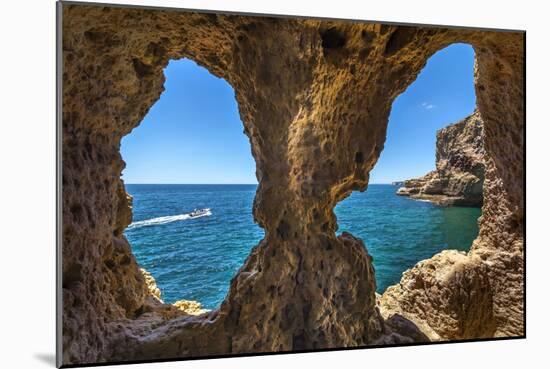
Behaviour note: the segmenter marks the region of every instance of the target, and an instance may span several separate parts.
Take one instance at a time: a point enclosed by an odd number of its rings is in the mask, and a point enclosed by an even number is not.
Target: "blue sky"
[[[166,76],[165,89],[160,98],[152,107],[140,125],[122,140],[121,153],[127,165],[122,178],[128,183],[257,183],[255,175],[255,164],[248,139],[244,133],[232,87],[224,80],[210,74],[206,69],[187,59],[171,61],[164,71]]]
[[[207,70],[186,59],[171,61],[165,70],[165,90],[138,127],[122,140],[121,153],[127,165],[122,178],[128,183],[256,183],[255,164],[251,154],[248,138],[244,135],[233,90],[227,82],[210,74]],[[475,107],[475,96],[473,84],[474,52],[470,45],[454,44],[435,54],[413,84],[393,102],[384,150],[371,175],[370,183],[385,183],[420,176],[435,168],[435,130],[457,121],[471,113]]]
[[[370,183],[387,183],[398,180],[408,179],[420,176],[435,168],[435,153],[436,131],[471,114],[475,108],[475,96],[473,76],[474,70],[474,51],[470,45],[462,44],[454,44],[438,52],[429,59],[427,64],[413,83],[393,103],[389,121],[384,149],[375,167],[371,172]]]

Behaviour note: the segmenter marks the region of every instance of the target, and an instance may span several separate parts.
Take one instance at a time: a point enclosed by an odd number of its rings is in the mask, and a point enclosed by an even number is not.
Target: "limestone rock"
[[[473,114],[462,120],[438,131],[436,145],[436,170],[430,172],[422,177],[404,181],[404,186],[398,189],[397,194],[414,198],[428,200],[441,205],[476,206],[480,207],[483,202],[483,186],[485,167],[485,151],[483,147],[483,123],[479,111],[476,110]]]
[[[192,315],[201,315],[211,310],[203,309],[201,303],[197,302],[198,301],[184,300],[179,300],[172,304],[176,307],[187,314]]]
[[[103,362],[362,346],[388,338],[388,342],[407,335],[403,319],[389,317],[385,322],[376,305],[374,269],[364,243],[351,235],[336,236],[337,222],[332,208],[353,191],[367,189],[370,172],[382,151],[392,102],[414,80],[432,54],[454,42],[472,43],[476,51],[475,80],[479,112],[484,122],[486,156],[483,211],[478,242],[472,247],[473,256],[453,255],[448,262],[427,263],[436,270],[416,270],[407,280],[421,276],[432,288],[414,292],[422,302],[416,307],[407,290],[394,292],[392,303],[406,320],[431,327],[437,335],[474,338],[492,331],[479,323],[480,317],[494,317],[494,336],[523,334],[523,221],[524,37],[522,33],[437,27],[414,27],[367,23],[198,13],[194,12],[61,3],[62,11],[62,235],[62,344],[64,365]],[[245,134],[250,140],[259,184],[254,202],[254,218],[265,231],[265,238],[254,248],[230,284],[228,295],[218,309],[194,317],[153,297],[122,230],[130,222],[131,206],[120,177],[124,164],[119,152],[121,139],[137,126],[164,89],[163,69],[171,59],[190,58],[233,85]],[[448,271],[448,279],[440,279],[439,265]],[[444,317],[448,329],[434,319],[439,314]],[[479,292],[492,298],[492,306]],[[420,313],[421,306],[435,310]],[[442,304],[431,304],[432,297]]]
[[[145,279],[148,290],[153,300],[146,300],[143,308],[141,314],[147,312],[156,311],[158,312],[162,310],[163,315],[165,319],[169,316],[181,316],[181,312],[188,315],[200,315],[210,311],[207,309],[203,309],[201,303],[197,301],[187,300],[179,300],[171,304],[165,304],[161,298],[161,292],[156,283],[155,279],[149,272],[142,268],[140,270]]]
[[[162,302],[161,296],[161,292],[156,283],[156,281],[152,275],[149,272],[142,268],[140,268],[140,270],[143,275],[144,276],[146,285],[148,290],[151,295],[161,302]]]
[[[431,258],[420,262],[414,267],[403,273],[403,277],[398,285],[390,286],[384,293],[380,299],[379,304],[382,315],[387,318],[393,315],[398,314],[412,322],[432,341],[439,340],[492,337],[496,330],[496,322],[493,312],[493,299],[487,265],[478,257],[453,250],[445,250]]]

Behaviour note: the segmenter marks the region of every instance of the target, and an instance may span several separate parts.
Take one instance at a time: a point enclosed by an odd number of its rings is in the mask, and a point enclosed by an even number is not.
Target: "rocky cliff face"
[[[438,131],[436,145],[436,169],[422,177],[405,181],[396,194],[418,199],[426,199],[441,205],[474,206],[481,207],[483,200],[483,183],[485,175],[485,151],[483,145],[483,123],[479,111],[476,110],[473,114],[458,122]]]
[[[215,14],[62,4],[62,222],[63,364],[69,364],[357,346],[423,340],[428,336],[417,329],[427,324],[442,337],[449,333],[474,339],[477,335],[523,335],[523,100],[523,35],[518,33],[309,20]],[[265,237],[252,251],[231,282],[229,293],[219,309],[194,316],[158,302],[139,268],[122,231],[130,223],[131,205],[120,177],[124,165],[119,152],[121,138],[137,126],[164,89],[163,69],[170,59],[190,58],[230,83],[235,90],[245,134],[250,138],[259,184],[254,203],[254,217],[265,231]],[[407,282],[376,302],[373,263],[362,241],[348,234],[337,237],[334,206],[355,190],[366,190],[370,172],[383,149],[391,103],[414,79],[433,53],[456,41],[473,44],[477,57],[475,79],[479,110],[484,121],[486,158],[483,213],[479,237],[469,255],[453,256],[453,261],[434,260],[410,271]],[[450,315],[446,325],[465,328],[438,328],[437,314]],[[490,328],[482,326],[481,317],[490,317]],[[379,309],[391,304],[393,311]]]

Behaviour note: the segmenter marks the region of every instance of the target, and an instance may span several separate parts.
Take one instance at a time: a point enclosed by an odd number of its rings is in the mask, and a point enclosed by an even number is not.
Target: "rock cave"
[[[523,277],[524,259],[524,33],[429,26],[415,27],[361,22],[232,15],[92,5],[62,4],[62,12],[62,232],[62,330],[63,364],[199,357],[249,353],[281,352],[461,339],[475,339],[524,335]],[[137,263],[122,232],[131,223],[132,211],[120,174],[125,165],[120,154],[120,140],[138,124],[163,91],[163,69],[171,59],[190,58],[234,87],[241,118],[251,143],[259,184],[253,207],[255,219],[265,231],[265,238],[254,248],[231,283],[229,293],[219,309],[198,316],[159,302]],[[480,232],[467,255],[446,250],[406,271],[400,283],[389,288],[377,301],[372,261],[363,242],[350,234],[335,235],[336,223],[333,207],[353,191],[367,189],[369,174],[383,149],[391,103],[412,82],[432,54],[457,41],[473,45],[476,55],[475,84],[479,113],[484,122],[486,159]]]

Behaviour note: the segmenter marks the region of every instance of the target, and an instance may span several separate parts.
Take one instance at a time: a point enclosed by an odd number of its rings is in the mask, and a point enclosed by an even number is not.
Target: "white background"
[[[55,5],[53,0],[11,1],[3,2],[0,12],[0,71],[1,75],[0,144],[0,268],[2,287],[0,302],[0,367],[53,367],[55,344],[55,118]],[[437,24],[527,29],[527,148],[528,168],[527,191],[528,195],[527,260],[527,340],[456,344],[272,356],[148,364],[139,367],[184,368],[259,368],[304,367],[327,368],[350,366],[363,367],[458,368],[477,367],[514,368],[525,366],[543,367],[548,365],[548,262],[549,258],[548,227],[548,133],[548,63],[549,33],[546,24],[549,14],[542,1],[442,1],[398,0],[377,2],[336,0],[329,2],[288,0],[256,1],[252,0],[166,1],[147,1],[127,0],[134,4],[362,19]]]

